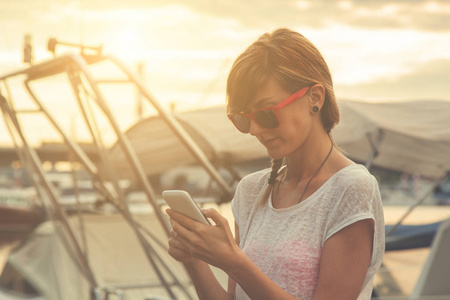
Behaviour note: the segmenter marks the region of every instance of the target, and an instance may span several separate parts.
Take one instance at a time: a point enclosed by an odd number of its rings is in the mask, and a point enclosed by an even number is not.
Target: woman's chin
[[[268,156],[272,159],[274,160],[281,159],[285,157],[281,152],[276,150],[277,149],[267,149]]]

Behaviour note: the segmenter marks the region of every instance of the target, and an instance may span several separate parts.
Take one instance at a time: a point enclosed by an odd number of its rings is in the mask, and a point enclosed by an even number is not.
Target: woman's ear
[[[325,95],[325,89],[323,85],[321,84],[316,84],[310,88],[310,103],[309,101],[310,107],[310,111],[314,113],[316,113],[321,110],[322,107],[324,103]]]

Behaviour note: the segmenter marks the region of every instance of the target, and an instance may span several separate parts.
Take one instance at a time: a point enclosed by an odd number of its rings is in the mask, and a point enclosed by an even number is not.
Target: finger
[[[170,218],[176,221],[180,224],[189,229],[191,229],[195,228],[198,224],[198,223],[202,224],[182,214],[171,209],[167,209],[166,211]]]
[[[172,229],[174,237],[176,237],[177,240],[184,239],[182,240],[187,240],[190,235],[192,235],[192,231],[182,225],[173,219],[170,220],[172,227]]]
[[[169,247],[176,249],[182,250],[186,252],[188,252],[188,248],[180,241],[178,239],[172,238],[168,240]]]
[[[189,254],[190,256],[194,256],[195,248],[192,244],[180,237],[177,239],[172,239],[172,241],[169,241],[169,249],[173,249],[176,250],[180,252],[184,252],[185,254]]]
[[[192,256],[188,251],[175,247],[171,247],[173,246],[169,247],[168,252],[173,258],[177,259],[181,257]]]
[[[170,233],[171,238],[169,240],[169,246],[174,246],[183,250],[188,251],[188,247],[186,245],[190,244],[188,243],[190,242],[178,234],[173,230],[171,230]]]
[[[179,242],[182,246],[181,246],[184,250],[192,255],[200,245],[201,243],[201,237],[200,239],[201,234],[198,234],[194,232],[190,231],[180,224],[173,220],[170,220],[173,222],[172,226],[174,233],[176,236],[175,240]],[[201,225],[206,226],[205,224],[199,223]]]
[[[225,218],[216,210],[212,208],[208,209],[201,209],[202,213],[208,218],[212,219],[216,225],[217,226],[221,227],[224,226],[228,226],[228,222],[226,218]]]

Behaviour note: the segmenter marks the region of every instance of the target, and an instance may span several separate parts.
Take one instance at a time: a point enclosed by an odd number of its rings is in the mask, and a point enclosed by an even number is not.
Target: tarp
[[[332,132],[335,141],[350,158],[360,162],[365,162],[371,154],[372,149],[369,137],[375,142],[380,131],[383,135],[378,153],[373,165],[408,173],[414,173],[429,177],[440,177],[450,169],[450,101],[425,100],[412,101],[369,102],[350,100],[340,100],[341,121]],[[175,117],[200,147],[211,161],[219,163],[237,163],[267,157],[266,149],[251,135],[238,132],[227,118],[225,105],[191,111],[175,113]],[[153,116],[136,123],[126,133],[148,176],[176,167],[195,163],[195,159],[161,118]],[[121,175],[129,176],[128,164],[119,146],[115,145],[110,149]]]
[[[227,119],[225,106],[217,106],[188,112],[175,113],[175,117],[202,150],[210,161],[235,163],[267,156],[265,148],[257,142],[254,137],[242,134],[236,130],[231,122]],[[180,166],[196,163],[195,159],[186,146],[182,144],[178,137],[160,117],[150,117],[135,124],[126,133],[145,170],[148,175],[156,174]],[[111,148],[111,154],[121,175],[126,176],[130,174],[128,164],[118,144]]]
[[[418,174],[426,177],[435,178],[440,177],[450,170],[450,101],[425,100],[416,101],[367,102],[342,100],[340,105],[342,114],[342,124],[338,125],[334,132],[337,143],[347,154],[351,158],[358,161],[364,161],[368,158],[371,148],[368,138],[369,136],[374,143],[380,131],[383,133],[377,157],[373,160],[373,165],[412,174]],[[360,128],[359,133],[355,137],[354,141],[348,141],[345,137],[351,136],[353,128]]]
[[[85,247],[90,267],[99,286],[104,287],[116,287],[123,292],[125,299],[137,299],[141,300],[151,296],[163,296],[168,297],[158,278],[130,226],[124,221],[120,215],[83,215],[87,246]],[[66,245],[56,231],[53,222],[45,222],[38,227],[29,238],[25,239],[20,247],[16,249],[9,255],[8,262],[15,268],[48,300],[70,300],[89,299],[89,285],[72,258],[72,251],[68,251]],[[163,260],[185,285],[189,282],[188,278],[181,265],[169,256],[166,249],[153,243],[153,247]],[[163,245],[167,245],[167,239],[153,214],[135,216],[150,232],[162,241]],[[82,241],[78,217],[70,217],[69,221],[79,240]],[[132,288],[131,287],[150,285],[158,285],[152,288]],[[175,295],[182,297],[180,289],[174,288]],[[193,286],[187,285],[191,295],[195,295]],[[167,271],[161,271],[167,280]],[[159,267],[163,269],[160,262]]]

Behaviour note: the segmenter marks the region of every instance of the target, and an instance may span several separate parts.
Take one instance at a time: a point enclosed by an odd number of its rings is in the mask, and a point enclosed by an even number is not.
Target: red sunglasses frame
[[[227,115],[230,120],[240,132],[245,133],[249,133],[249,131],[242,131],[236,124],[233,120],[233,116],[238,115],[244,116],[249,122],[249,127],[252,120],[261,128],[268,129],[272,129],[277,128],[280,124],[280,120],[277,112],[289,104],[299,99],[305,95],[309,88],[310,87],[306,87],[299,90],[284,100],[279,103],[275,106],[268,107],[262,108],[250,113],[228,113]],[[269,110],[273,111],[273,112],[276,117],[278,122],[277,126],[270,128],[264,127],[258,122],[254,116],[254,114],[264,110]]]

